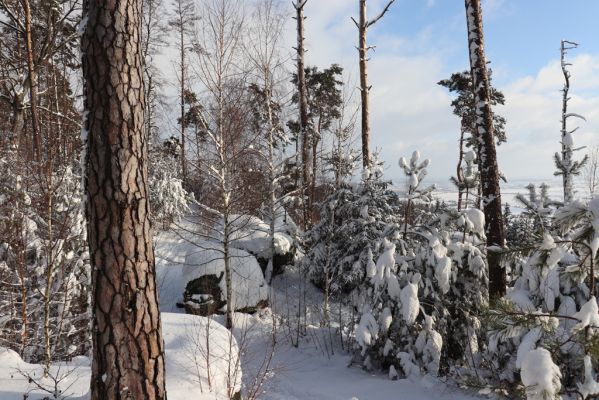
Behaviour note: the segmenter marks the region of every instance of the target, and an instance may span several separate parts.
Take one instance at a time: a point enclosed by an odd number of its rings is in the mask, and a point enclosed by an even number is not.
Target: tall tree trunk
[[[563,40],[561,40],[560,55],[561,67],[564,78],[564,83],[562,91],[562,108],[561,131],[561,140],[562,148],[561,152],[562,158],[562,165],[565,167],[562,172],[563,184],[563,191],[564,203],[568,203],[572,201],[573,197],[573,178],[571,173],[572,159],[572,146],[568,144],[566,138],[568,134],[567,123],[568,106],[570,83],[570,74],[566,68],[568,64],[565,60],[566,49],[566,43],[571,43]]]
[[[181,130],[181,151],[180,158],[181,156],[182,179],[184,185],[187,184],[187,170],[185,152],[185,76],[186,71],[185,64],[185,52],[184,31],[184,27],[182,17],[181,3],[179,1],[179,16],[181,21],[180,40],[180,72],[181,76],[180,87],[180,112],[181,124],[180,122]]]
[[[476,116],[476,131],[480,145],[480,157],[483,203],[485,218],[485,228],[488,246],[504,246],[505,240],[499,181],[499,173],[494,139],[493,124],[493,118],[490,99],[490,86],[485,56],[481,4],[479,0],[465,0],[469,50],[471,70],[475,92]],[[489,294],[491,298],[498,298],[506,294],[506,279],[505,270],[501,267],[499,256],[496,251],[489,250],[487,254],[489,269]]]
[[[308,108],[307,91],[305,75],[304,56],[305,51],[304,46],[304,19],[303,8],[308,0],[300,0],[295,4],[297,25],[297,65],[299,106],[299,122],[301,146],[301,165],[302,171],[301,175],[302,179],[301,185],[302,191],[303,223],[305,228],[308,223],[308,210],[305,198],[304,198],[310,185],[310,139],[308,129]]]
[[[88,133],[87,164],[87,216],[93,292],[93,356],[91,386],[91,400],[133,399],[156,400],[166,399],[164,376],[164,351],[155,282],[155,266],[149,212],[146,136],[144,132],[144,102],[143,71],[140,35],[142,0],[116,0],[112,2],[102,2],[87,0],[84,5],[84,13],[88,20],[82,44],[85,99],[85,106],[88,111],[85,127]]]
[[[25,121],[24,115],[25,111],[24,98],[24,92],[22,92],[15,96],[11,104],[12,111],[13,115],[11,126],[12,140],[12,144],[19,147],[18,148],[26,153],[27,153],[26,148],[27,141],[23,134]]]
[[[456,177],[458,184],[458,199],[457,208],[459,212],[462,207],[462,201],[464,189],[463,190],[463,185],[465,181],[464,174],[462,170],[462,165],[464,154],[464,129],[461,129],[461,132],[459,142],[459,154],[458,161],[456,169],[456,173],[457,173]]]
[[[39,119],[37,107],[38,102],[37,95],[38,84],[37,73],[34,62],[34,53],[32,37],[31,16],[31,9],[29,0],[22,0],[25,16],[25,37],[27,52],[27,64],[29,84],[32,131],[33,155],[38,162],[41,162],[41,147],[40,138]]]
[[[369,47],[367,45],[366,37],[368,28],[380,20],[386,13],[395,0],[390,0],[379,15],[371,20],[367,20],[367,13],[366,0],[359,0],[359,22],[352,18],[354,23],[358,29],[359,35],[359,42],[358,46],[359,56],[360,83],[361,99],[361,126],[362,154],[363,168],[370,166],[370,138],[369,105],[369,95],[370,87],[368,84],[367,61]]]
[[[360,0],[359,31],[359,43],[358,47],[359,55],[360,86],[361,96],[361,130],[362,152],[362,161],[364,169],[370,165],[370,132],[369,109],[369,93],[367,63],[367,47],[366,36],[368,26],[366,16],[366,0]]]

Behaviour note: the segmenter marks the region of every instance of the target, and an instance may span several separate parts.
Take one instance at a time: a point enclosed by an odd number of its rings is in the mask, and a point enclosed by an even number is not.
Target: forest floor
[[[310,283],[304,282],[296,269],[289,267],[284,273],[275,277],[270,288],[270,307],[252,315],[236,313],[234,335],[240,350],[244,399],[285,400],[376,400],[396,399],[425,400],[471,400],[474,396],[432,377],[425,377],[415,380],[391,380],[384,374],[366,372],[358,366],[349,366],[351,357],[339,334],[339,322],[331,322],[331,328],[322,326],[322,293]],[[230,347],[222,316],[216,316],[211,319],[183,314],[183,310],[175,307],[183,289],[169,279],[169,268],[178,263],[184,263],[186,253],[199,251],[197,247],[173,233],[162,233],[156,244],[157,258],[168,257],[169,263],[158,262],[158,285],[166,352],[167,389],[170,400],[213,400],[227,399],[226,392],[232,381],[239,380],[236,372],[229,373],[229,378],[223,370],[236,371],[224,349]],[[34,400],[43,398],[81,400],[88,398],[90,372],[89,359],[83,356],[69,363],[60,363],[52,366],[49,377],[43,378],[43,366],[24,363],[16,353],[0,348],[0,400]],[[347,317],[348,310],[341,309],[334,302],[331,306],[331,320],[335,321],[340,312]],[[198,379],[198,370],[207,366],[212,370],[211,389],[207,383],[205,373],[200,371],[202,378]],[[206,364],[205,332],[210,332],[211,357]],[[303,304],[297,303],[300,296]],[[300,319],[298,336],[298,314]]]

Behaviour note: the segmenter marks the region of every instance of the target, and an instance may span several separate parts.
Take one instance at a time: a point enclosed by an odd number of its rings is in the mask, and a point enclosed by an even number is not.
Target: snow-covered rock
[[[230,228],[231,247],[246,251],[256,257],[263,271],[266,270],[271,251],[270,234],[270,226],[259,218],[251,215],[239,215],[235,214],[230,216],[230,220],[229,224]],[[285,265],[292,264],[295,253],[292,237],[288,233],[288,227],[284,226],[282,221],[277,220],[274,237],[273,276],[283,272]],[[218,238],[222,236],[223,232],[223,220],[221,219],[216,225],[211,236]]]
[[[185,259],[185,264],[181,266],[181,277],[186,295],[191,297],[185,302],[186,310],[198,309],[197,305],[204,303],[215,303],[215,311],[225,311],[227,302],[227,291],[225,275],[225,262],[222,250],[219,243],[215,248],[213,243],[205,242],[206,248],[188,254]],[[266,306],[268,298],[268,286],[265,281],[262,271],[256,259],[245,251],[232,248],[230,252],[231,277],[232,283],[232,306],[234,310],[252,312],[257,308]],[[202,295],[211,297],[202,297]]]

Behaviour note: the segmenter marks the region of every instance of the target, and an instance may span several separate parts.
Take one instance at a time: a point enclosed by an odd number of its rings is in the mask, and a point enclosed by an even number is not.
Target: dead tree
[[[557,152],[554,157],[557,170],[554,175],[562,175],[563,181],[563,189],[564,203],[572,202],[574,193],[573,184],[573,178],[581,173],[581,170],[588,160],[588,156],[586,156],[580,161],[573,161],[573,154],[574,151],[572,134],[580,128],[577,127],[572,130],[568,130],[567,124],[568,118],[578,118],[584,120],[586,119],[579,114],[568,112],[568,108],[570,84],[570,73],[567,68],[570,64],[565,59],[568,50],[577,48],[579,44],[565,40],[561,40],[560,55],[561,67],[564,78],[564,85],[562,91],[563,95],[562,100],[561,137],[561,156]]]
[[[485,217],[485,231],[489,248],[487,256],[489,272],[489,294],[491,298],[498,298],[506,294],[506,276],[505,271],[500,264],[500,257],[494,246],[503,247],[505,242],[505,233],[503,223],[499,177],[493,125],[493,113],[491,109],[491,90],[485,55],[481,4],[480,0],[465,0],[470,64],[473,82],[476,110],[475,130],[480,144],[480,169],[482,184],[483,205]]]
[[[305,18],[303,13],[304,7],[308,0],[299,0],[293,4],[296,11],[297,31],[297,46],[295,49],[297,53],[297,75],[298,77],[297,84],[299,111],[299,134],[298,139],[302,145],[300,147],[301,155],[300,159],[301,163],[301,189],[303,224],[306,228],[308,221],[308,212],[306,198],[305,200],[306,189],[310,187],[310,151],[309,153],[310,139],[308,129],[308,105],[304,58],[305,51],[304,44],[304,22]]]
[[[144,132],[144,96],[141,36],[142,0],[119,0],[112,2],[87,1],[83,7],[87,21],[82,42],[85,107],[87,111],[85,130],[88,134],[86,187],[89,248],[92,269],[93,305],[93,353],[91,387],[91,400],[141,399],[158,400],[166,399],[164,361],[164,349],[155,283],[155,264],[149,214],[147,159],[147,144]]]
[[[357,22],[352,16],[352,20],[358,29],[359,35],[359,42],[358,46],[359,58],[360,80],[361,100],[361,128],[362,154],[363,168],[370,166],[370,133],[369,110],[369,92],[372,86],[368,84],[368,74],[367,70],[368,54],[368,50],[374,49],[374,46],[367,46],[367,30],[382,18],[389,9],[394,0],[389,1],[383,10],[378,16],[371,20],[367,20],[366,0],[359,0],[360,11],[359,22]]]

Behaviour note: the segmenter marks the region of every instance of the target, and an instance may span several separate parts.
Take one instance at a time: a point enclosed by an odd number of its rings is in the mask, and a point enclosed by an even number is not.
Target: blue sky
[[[588,121],[574,137],[576,145],[590,146],[598,142],[599,124],[599,0],[483,0],[484,21],[487,57],[494,71],[494,83],[506,96],[507,105],[496,110],[507,118],[508,143],[499,148],[500,167],[510,180],[553,179],[552,154],[559,149],[559,127],[562,79],[558,63],[561,38],[579,42],[582,46],[569,54],[572,67],[572,98],[570,110],[585,115]],[[371,84],[373,145],[381,150],[382,158],[388,163],[388,175],[399,183],[401,175],[396,160],[416,149],[432,159],[430,174],[433,180],[444,182],[454,173],[459,122],[451,113],[449,94],[435,83],[451,73],[468,67],[464,3],[460,0],[396,0],[388,14],[369,31],[369,43],[377,46],[369,65]],[[307,63],[324,67],[334,62],[341,63],[354,81],[357,77],[356,30],[349,17],[357,14],[357,0],[310,0],[306,8]],[[381,0],[369,0],[369,16],[377,14],[385,3]],[[288,40],[291,46],[294,41],[293,21],[289,21]]]
[[[560,39],[571,39],[580,43],[584,52],[599,53],[599,25],[596,20],[599,15],[599,2],[595,0],[488,0],[483,2],[484,22],[487,56],[497,69],[501,69],[503,73],[534,74],[551,59],[556,57]],[[448,63],[457,68],[467,63],[467,54],[462,43],[465,39],[464,8],[463,0],[397,0],[384,21],[380,23],[373,35],[373,39],[379,34],[386,34],[410,37],[427,30],[431,33],[431,42],[436,42],[437,47],[448,45]]]

